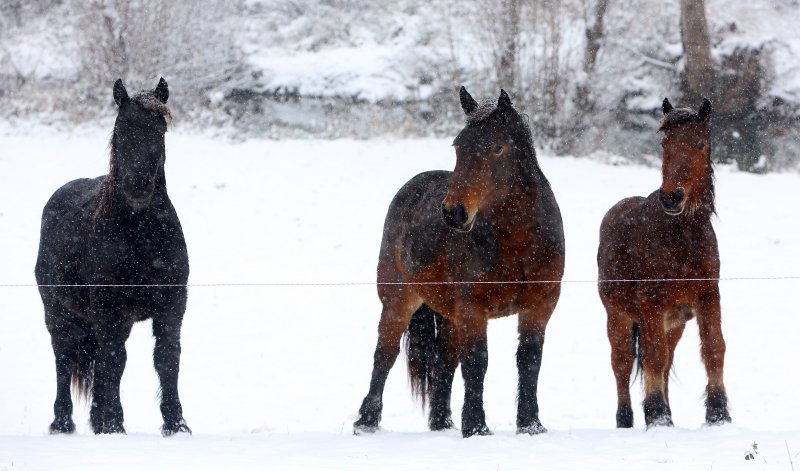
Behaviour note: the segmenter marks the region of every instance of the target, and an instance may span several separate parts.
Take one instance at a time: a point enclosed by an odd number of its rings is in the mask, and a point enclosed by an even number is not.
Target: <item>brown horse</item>
[[[546,431],[538,419],[537,386],[546,326],[559,298],[564,265],[564,237],[560,212],[549,183],[539,168],[526,118],[514,109],[509,96],[502,90],[498,102],[479,105],[462,86],[459,98],[468,122],[455,139],[456,165],[453,172],[435,171],[418,174],[397,193],[387,213],[378,265],[378,294],[383,304],[370,388],[360,408],[360,419],[354,423],[354,433],[376,431],[381,417],[384,383],[398,354],[402,335],[407,330],[407,347],[412,391],[430,404],[429,427],[433,430],[452,428],[450,397],[455,368],[461,363],[465,389],[461,431],[464,436],[492,434],[486,424],[483,403],[483,382],[487,367],[487,324],[490,319],[518,313],[519,323],[519,345],[516,358],[519,372],[517,432],[533,434]]]
[[[723,376],[725,345],[721,329],[720,296],[718,286],[720,264],[716,237],[710,220],[714,212],[713,168],[710,156],[709,131],[710,102],[705,98],[697,113],[685,108],[674,109],[666,98],[662,107],[665,115],[659,130],[664,132],[663,146],[662,186],[646,198],[633,197],[622,200],[609,210],[601,224],[598,256],[599,278],[599,293],[608,315],[607,332],[611,346],[611,355],[618,393],[617,427],[633,427],[633,418],[629,388],[630,375],[636,355],[643,370],[645,398],[643,403],[646,425],[672,425],[668,394],[668,377],[675,349],[688,320],[697,317],[701,341],[701,353],[708,377],[706,392],[706,423],[711,424],[730,422]]]

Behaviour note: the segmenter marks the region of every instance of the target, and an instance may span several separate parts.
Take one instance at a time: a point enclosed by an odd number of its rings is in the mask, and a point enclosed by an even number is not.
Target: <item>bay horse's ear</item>
[[[513,109],[512,103],[510,98],[505,90],[501,89],[500,96],[498,100],[498,104],[497,108],[503,118],[507,120],[511,113]]]
[[[707,98],[703,98],[702,104],[698,112],[698,115],[702,122],[707,121],[710,115],[712,110],[711,103]]]
[[[154,92],[154,96],[160,101],[164,104],[166,104],[169,96],[169,92],[168,85],[164,78],[161,77],[157,86]]]
[[[119,79],[114,83],[113,90],[113,95],[115,103],[119,106],[128,101],[129,101],[129,97],[124,85],[121,79]]]
[[[472,113],[478,106],[478,104],[468,92],[463,85],[460,89],[460,100],[463,111],[468,115]]]
[[[662,108],[663,112],[665,115],[669,113],[673,108],[673,107],[669,101],[668,98],[664,98],[664,99],[662,103]]]

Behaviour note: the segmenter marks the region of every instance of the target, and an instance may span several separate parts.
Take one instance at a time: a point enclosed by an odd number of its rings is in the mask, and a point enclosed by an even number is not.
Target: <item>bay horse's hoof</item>
[[[666,415],[658,417],[652,419],[647,425],[647,429],[654,427],[671,427],[674,425],[672,420],[670,416]]]
[[[49,433],[54,435],[57,434],[69,434],[74,433],[75,429],[75,425],[71,417],[64,417],[60,418],[57,418],[50,424],[49,429]]]
[[[718,426],[723,425],[726,423],[731,423],[732,420],[727,410],[716,410],[707,412],[706,417],[706,421],[707,425],[714,426]]]
[[[547,429],[538,421],[526,426],[521,426],[517,428],[517,434],[527,434],[532,436],[535,435],[546,433]]]
[[[462,434],[463,438],[468,438],[475,435],[482,436],[486,436],[493,435],[493,433],[484,423],[467,429],[462,429]]]
[[[173,435],[177,433],[187,433],[192,436],[192,431],[188,426],[183,418],[182,418],[177,421],[175,421],[169,424],[165,423],[163,424],[161,429],[161,433],[163,437],[168,437]]]

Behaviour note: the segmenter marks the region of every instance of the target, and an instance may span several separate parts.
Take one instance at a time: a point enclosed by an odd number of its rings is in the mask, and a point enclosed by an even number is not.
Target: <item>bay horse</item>
[[[644,379],[644,413],[647,426],[673,426],[668,394],[668,382],[675,349],[689,319],[697,318],[701,342],[701,354],[708,376],[706,391],[706,423],[711,424],[730,422],[723,376],[725,345],[721,329],[720,293],[718,287],[720,264],[717,241],[710,219],[715,212],[714,179],[710,148],[709,127],[711,103],[705,98],[697,112],[687,108],[674,108],[666,98],[662,105],[664,116],[659,131],[663,132],[662,186],[647,197],[632,197],[624,199],[611,208],[602,220],[598,254],[599,294],[607,312],[607,333],[611,347],[611,359],[618,394],[617,427],[628,428],[634,426],[628,382],[637,355]]]
[[[54,407],[55,418],[49,428],[52,434],[75,432],[70,382],[79,397],[91,398],[90,422],[94,433],[125,433],[120,395],[120,382],[127,358],[125,343],[135,322],[151,318],[155,340],[154,363],[160,382],[160,406],[163,418],[162,435],[167,436],[179,432],[192,433],[183,417],[177,388],[181,348],[180,333],[186,305],[189,268],[187,249],[178,216],[167,194],[165,175],[165,134],[171,115],[166,105],[169,94],[167,83],[162,77],[155,89],[129,96],[121,80],[113,85],[113,95],[118,111],[110,144],[110,171],[106,176],[71,181],[56,191],[44,207],[39,250],[35,271],[55,358],[57,391]]]
[[[483,402],[483,383],[487,367],[487,326],[488,320],[517,313],[519,321],[517,433],[537,434],[546,431],[538,417],[537,388],[546,326],[557,304],[564,267],[565,245],[560,211],[550,185],[539,167],[527,121],[513,106],[508,94],[502,90],[496,106],[490,102],[479,105],[463,86],[460,90],[460,104],[466,115],[466,125],[454,140],[456,163],[454,171],[428,171],[411,178],[396,194],[387,212],[377,270],[378,294],[383,305],[369,391],[360,408],[360,417],[354,424],[354,434],[376,432],[380,421],[385,380],[398,355],[405,330],[412,394],[431,404],[428,423],[430,430],[452,429],[450,394],[455,371],[460,362],[466,391],[461,419],[461,432],[464,437],[492,434],[486,424]]]

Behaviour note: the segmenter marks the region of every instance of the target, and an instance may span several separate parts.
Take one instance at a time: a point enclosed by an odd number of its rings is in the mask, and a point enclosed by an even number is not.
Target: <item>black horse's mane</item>
[[[94,226],[101,219],[108,216],[111,212],[114,196],[117,190],[116,169],[118,159],[117,138],[119,126],[119,115],[118,115],[109,143],[109,172],[107,176],[101,183],[98,192],[96,209],[93,215],[93,220]],[[149,111],[155,115],[162,117],[167,125],[172,122],[172,115],[169,107],[158,99],[152,91],[142,91],[130,98],[131,103],[134,103]]]

